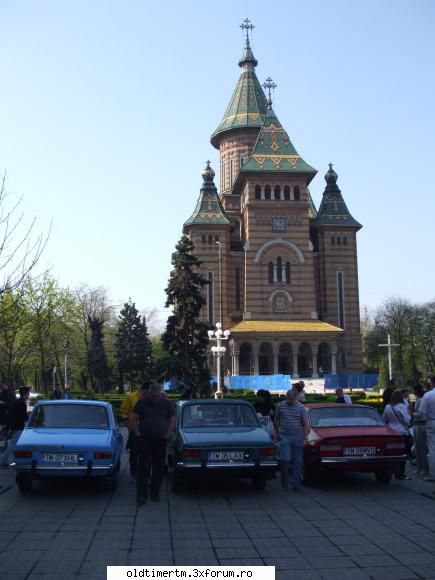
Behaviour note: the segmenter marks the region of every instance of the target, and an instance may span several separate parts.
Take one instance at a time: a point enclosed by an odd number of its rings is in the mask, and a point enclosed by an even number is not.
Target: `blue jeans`
[[[292,487],[298,487],[301,485],[301,470],[303,458],[303,438],[302,434],[291,434],[280,432],[280,459],[285,462],[292,463]]]

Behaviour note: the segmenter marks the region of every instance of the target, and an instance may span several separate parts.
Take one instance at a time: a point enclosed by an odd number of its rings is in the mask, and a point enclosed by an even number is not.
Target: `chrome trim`
[[[407,458],[406,454],[398,456],[371,456],[367,455],[359,456],[339,457],[335,457],[321,458],[321,463],[343,463],[380,462],[392,462],[403,461]]]
[[[257,464],[252,462],[246,463],[209,463],[204,466],[200,464],[189,464],[181,462],[176,463],[177,467],[187,469],[199,469],[229,468],[231,469],[236,468],[256,468],[273,467],[277,467],[278,463],[275,461],[270,461]]]
[[[87,465],[75,466],[62,466],[55,465],[51,466],[36,466],[36,471],[66,471],[64,470],[78,471],[80,470],[86,472],[88,469]],[[93,465],[91,469],[92,473],[94,471],[111,470],[115,468],[115,465],[101,466],[95,466]],[[14,466],[16,470],[29,471],[32,469],[32,465],[25,465],[15,464]]]

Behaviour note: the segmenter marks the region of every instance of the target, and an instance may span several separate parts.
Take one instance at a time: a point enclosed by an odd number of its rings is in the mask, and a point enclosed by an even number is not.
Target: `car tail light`
[[[94,452],[94,459],[111,459],[112,457],[112,452],[108,452],[104,451],[106,452]]]
[[[200,457],[200,450],[198,449],[184,449],[180,452],[183,457],[190,458],[196,458]]]
[[[404,451],[405,449],[404,443],[401,441],[397,441],[399,442],[390,442],[386,444],[386,449],[400,449]]]
[[[276,449],[274,448],[264,448],[259,450],[261,451],[259,452],[261,456],[274,456],[276,452]]]
[[[32,456],[32,451],[15,451],[14,455],[16,459],[17,458],[31,458]]]
[[[320,451],[323,452],[340,452],[342,448],[341,449],[341,445],[333,444],[324,444],[320,446]]]

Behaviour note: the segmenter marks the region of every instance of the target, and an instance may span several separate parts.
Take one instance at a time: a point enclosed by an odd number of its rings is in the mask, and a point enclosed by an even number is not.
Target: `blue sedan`
[[[112,490],[116,485],[116,476],[120,469],[123,440],[110,404],[105,402],[72,400],[39,401],[35,406],[17,444],[15,455],[16,482],[20,490],[25,493],[31,491],[33,480],[41,478],[66,477],[101,478],[107,488]]]

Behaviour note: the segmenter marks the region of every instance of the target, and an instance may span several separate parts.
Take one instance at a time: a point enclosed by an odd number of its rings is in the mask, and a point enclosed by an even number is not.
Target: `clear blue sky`
[[[204,162],[210,157],[216,170],[218,156],[208,140],[223,114],[238,78],[243,39],[239,24],[248,16],[255,25],[251,46],[259,63],[256,71],[261,82],[270,75],[278,85],[273,107],[302,157],[320,171],[310,187],[318,207],[324,187],[323,175],[331,160],[339,176],[339,185],[352,215],[365,226],[359,234],[360,305],[374,307],[393,294],[418,302],[435,297],[434,251],[435,83],[435,3],[431,0],[328,0],[280,1],[272,2],[221,0],[215,2],[66,0],[1,0],[0,170],[8,172],[8,188],[13,197],[23,195],[26,216],[38,216],[38,229],[45,229],[53,217],[54,229],[39,268],[48,266],[63,285],[106,286],[114,304],[131,298],[141,307],[163,309],[164,292],[170,269],[170,257],[183,225],[196,204]]]

